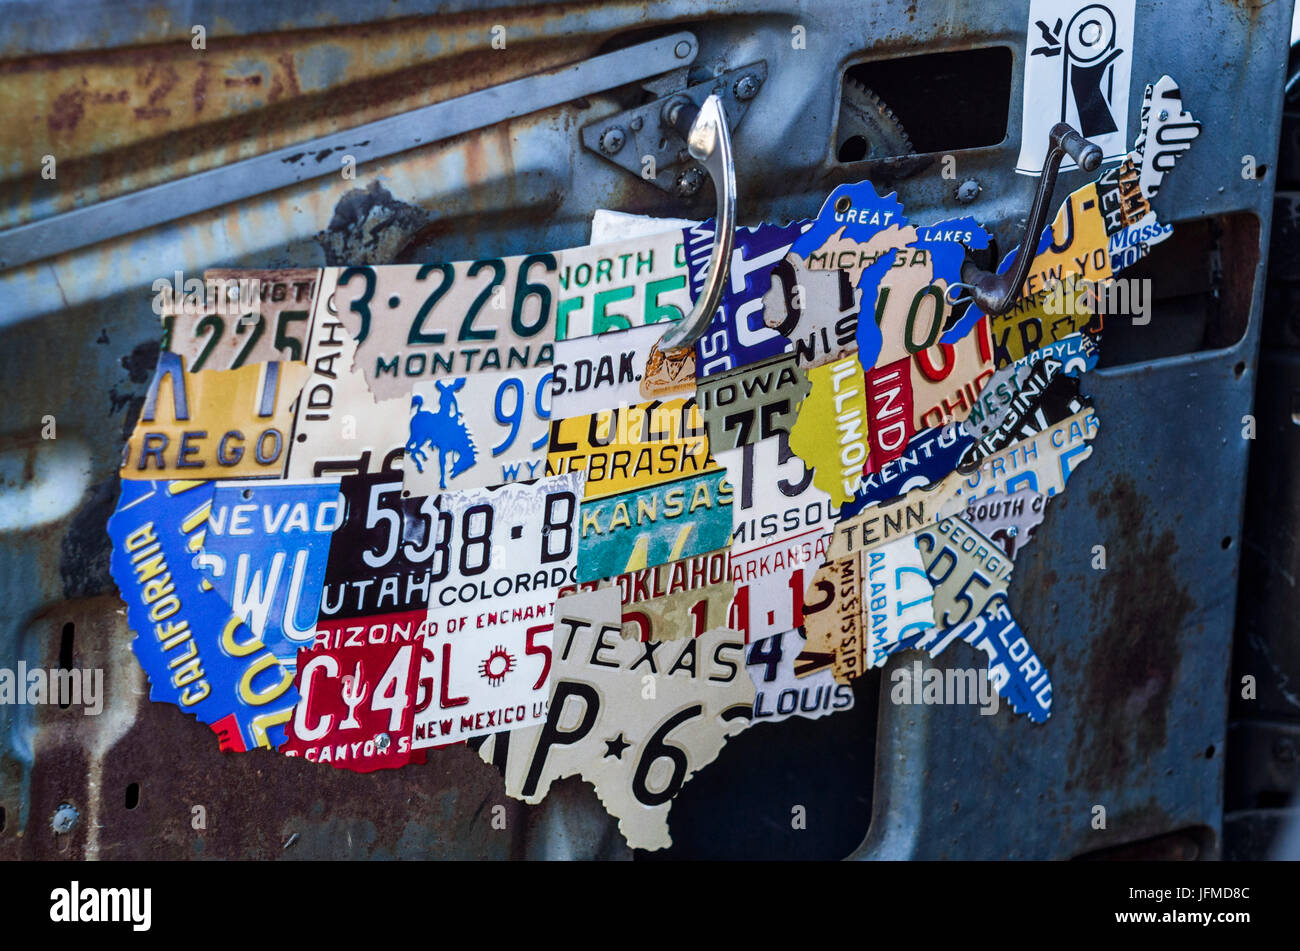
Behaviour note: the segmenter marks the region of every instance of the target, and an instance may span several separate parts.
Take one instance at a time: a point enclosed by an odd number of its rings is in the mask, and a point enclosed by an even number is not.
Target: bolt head
[[[643,125],[643,117],[637,116],[631,119],[630,126],[634,132],[642,130]]]
[[[963,203],[969,203],[975,200],[981,190],[981,187],[977,180],[970,179],[965,181],[960,184],[956,192],[956,196],[957,200]]]
[[[703,183],[704,173],[698,166],[693,166],[679,173],[676,179],[675,188],[678,196],[687,197],[696,193]]]
[[[79,818],[79,811],[69,803],[61,803],[56,809],[51,819],[51,828],[57,834],[65,834],[71,831]]]
[[[743,101],[747,101],[753,98],[757,93],[761,84],[755,75],[751,74],[746,74],[737,80],[733,87],[733,91],[737,99]]]
[[[602,132],[599,142],[601,151],[608,155],[612,155],[618,152],[624,145],[626,137],[622,129],[615,126],[607,129]]]

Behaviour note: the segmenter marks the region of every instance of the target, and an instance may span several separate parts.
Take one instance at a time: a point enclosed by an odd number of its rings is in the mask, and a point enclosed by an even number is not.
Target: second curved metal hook
[[[1061,162],[1067,154],[1085,171],[1095,171],[1099,166],[1104,153],[1100,147],[1086,139],[1068,124],[1062,122],[1054,125],[1049,132],[1049,150],[1012,270],[999,274],[982,269],[968,259],[962,264],[960,284],[951,285],[967,288],[971,299],[986,314],[993,316],[1007,313],[1018,298],[1026,280],[1043,230]]]
[[[704,288],[687,316],[672,325],[656,345],[662,351],[680,351],[692,347],[709,324],[720,303],[728,275],[736,224],[736,189],[733,153],[726,117],[719,97],[711,94],[697,111],[690,103],[680,104],[672,118],[673,125],[683,132],[690,155],[703,164],[713,181],[716,197],[715,233]]]

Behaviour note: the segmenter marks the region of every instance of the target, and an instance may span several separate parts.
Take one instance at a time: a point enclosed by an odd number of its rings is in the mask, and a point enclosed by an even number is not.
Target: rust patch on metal
[[[421,208],[398,200],[378,182],[373,182],[368,188],[350,190],[337,203],[328,227],[317,235],[316,240],[324,253],[327,266],[391,263],[397,260],[401,252],[429,221],[429,214]]]
[[[32,200],[53,200],[59,210],[108,198],[580,60],[592,54],[611,32],[583,34],[560,44],[539,39],[565,11],[557,8],[504,15],[501,11],[393,21],[210,41],[205,51],[193,51],[187,43],[43,56],[0,62],[0,124],[31,129],[30,139],[0,145],[0,166],[14,171],[0,190],[12,225],[32,219]],[[299,72],[323,55],[342,66],[325,88],[303,88]],[[449,44],[439,53],[428,52],[430,34],[479,37],[480,47]],[[488,47],[491,26],[500,21],[512,36],[509,56]],[[59,188],[53,191],[40,177],[43,154],[57,155]]]
[[[1081,756],[1072,762],[1072,777],[1066,787],[1112,788],[1126,779],[1167,742],[1167,713],[1176,673],[1181,663],[1185,622],[1195,604],[1171,563],[1178,548],[1176,535],[1169,528],[1156,536],[1146,522],[1150,502],[1139,493],[1130,477],[1119,477],[1109,491],[1094,490],[1087,497],[1100,522],[1109,522],[1107,561],[1104,582],[1097,585],[1098,596],[1106,600],[1096,613],[1107,619],[1083,667],[1083,673],[1073,747]]]
[[[29,812],[21,835],[16,831],[18,802],[3,801],[9,826],[0,838],[0,859],[395,858],[443,857],[495,859],[523,856],[530,808],[505,796],[498,773],[462,745],[438,750],[425,766],[360,774],[261,751],[235,755],[220,753],[213,731],[171,706],[149,702],[145,680],[133,655],[119,599],[113,594],[59,605],[32,623],[27,636],[38,639],[40,665],[57,668],[63,625],[74,624],[73,666],[104,668],[103,713],[86,718],[76,706],[61,710],[57,704],[31,708],[33,744]],[[74,805],[81,817],[68,833],[56,836],[47,820],[62,801]],[[505,807],[505,830],[491,826],[496,804]],[[7,777],[14,763],[0,762]]]

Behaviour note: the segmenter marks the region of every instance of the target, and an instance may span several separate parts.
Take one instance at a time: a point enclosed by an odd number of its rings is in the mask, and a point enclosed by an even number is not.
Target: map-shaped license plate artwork
[[[1092,451],[1101,424],[1086,384],[1102,343],[1104,289],[1173,230],[1156,216],[1161,183],[1200,130],[1168,76],[1146,87],[1136,146],[1057,204],[1012,310],[992,316],[949,294],[968,251],[989,246],[990,232],[970,217],[912,221],[899,198],[864,182],[835,188],[814,219],[742,229],[724,303],[693,350],[663,353],[656,343],[698,292],[714,225],[619,217],[595,245],[476,262],[249,272],[277,303],[245,315],[258,346],[205,338],[183,312],[165,314],[165,344],[134,431],[123,448],[111,564],[154,701],[171,703],[210,727],[223,751],[269,748],[331,767],[367,772],[423,762],[447,744],[468,742],[501,771],[507,794],[533,804],[566,775],[589,781],[632,848],[668,848],[672,799],[742,731],[764,722],[828,717],[853,706],[853,680],[904,652],[968,651],[1013,715],[1046,724],[1052,712],[1054,657],[1015,621],[1015,562]],[[1100,123],[1099,103],[1085,97],[1077,107]]]

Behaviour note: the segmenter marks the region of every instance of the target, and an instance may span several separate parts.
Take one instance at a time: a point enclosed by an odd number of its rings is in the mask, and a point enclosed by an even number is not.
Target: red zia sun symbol
[[[480,676],[486,678],[493,687],[499,686],[506,676],[515,666],[514,658],[501,645],[497,645],[488,656],[479,665]]]

